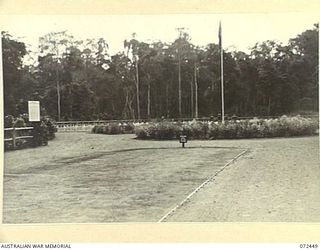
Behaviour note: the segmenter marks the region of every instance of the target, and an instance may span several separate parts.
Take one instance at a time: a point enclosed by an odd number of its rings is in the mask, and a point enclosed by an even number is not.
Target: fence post
[[[13,145],[13,149],[17,148],[16,147],[16,131],[14,126],[12,132]]]

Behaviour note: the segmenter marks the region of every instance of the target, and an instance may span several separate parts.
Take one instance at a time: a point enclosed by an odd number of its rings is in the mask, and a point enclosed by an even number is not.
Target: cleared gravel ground
[[[320,222],[320,188],[319,143],[318,137],[259,140],[253,140],[251,146],[251,152],[245,155],[223,171],[211,182],[193,196],[191,200],[173,214],[167,221],[192,222]],[[250,146],[249,142],[245,141],[246,146]],[[220,142],[224,145],[229,143]]]
[[[318,137],[264,139],[244,140],[195,141],[188,141],[187,148],[182,149],[176,141],[147,141],[135,140],[133,135],[101,135],[85,133],[58,133],[56,139],[50,142],[49,146],[5,153],[4,200],[4,223],[104,222],[156,222],[180,202],[201,183],[221,169],[227,162],[245,149],[249,149],[249,152],[227,167],[197,193],[185,204],[169,217],[166,221],[273,221],[293,221],[320,222],[320,178]]]

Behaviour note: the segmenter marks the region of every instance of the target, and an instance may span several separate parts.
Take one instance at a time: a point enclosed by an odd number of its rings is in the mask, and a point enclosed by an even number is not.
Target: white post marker
[[[38,101],[28,101],[28,107],[29,121],[32,122],[39,122],[40,120],[40,102]]]

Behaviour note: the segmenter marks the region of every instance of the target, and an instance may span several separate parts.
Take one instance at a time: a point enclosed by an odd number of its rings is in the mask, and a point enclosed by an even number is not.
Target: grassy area
[[[242,151],[242,147],[222,147],[206,144],[199,141],[190,142],[187,148],[182,149],[179,143],[175,141],[163,142],[134,140],[132,135],[100,135],[84,133],[57,134],[56,139],[46,147],[5,153],[4,200],[4,223],[10,223],[101,222],[156,222],[160,218],[210,176],[217,172],[232,158]]]

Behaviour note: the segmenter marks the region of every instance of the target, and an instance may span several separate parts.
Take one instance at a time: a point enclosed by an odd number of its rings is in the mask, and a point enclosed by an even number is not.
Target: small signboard
[[[180,135],[180,137],[179,142],[182,143],[182,146],[184,149],[185,145],[183,144],[187,143],[187,136],[185,135]]]
[[[38,101],[28,101],[28,107],[29,121],[31,122],[36,121],[40,121],[40,102]]]
[[[187,140],[186,136],[181,136],[180,139],[180,143],[186,143],[187,141]]]

